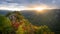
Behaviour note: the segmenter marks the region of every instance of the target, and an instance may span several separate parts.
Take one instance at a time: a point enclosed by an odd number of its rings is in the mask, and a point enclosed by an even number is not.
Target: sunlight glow
[[[46,8],[41,7],[38,7],[34,8],[34,10],[39,11],[41,11],[45,9]]]
[[[8,7],[6,6],[0,7],[0,10],[9,10],[16,11],[27,10],[36,10],[38,12],[43,12],[44,9],[53,9],[48,7],[49,6],[41,5],[41,6],[37,6],[29,7],[30,6],[24,7],[26,6],[22,7],[23,6],[17,7]]]
[[[38,12],[42,12],[40,13],[46,12],[42,10],[49,9],[53,9],[55,8],[51,8],[47,6],[36,6],[32,8],[34,9],[32,10],[36,10]]]

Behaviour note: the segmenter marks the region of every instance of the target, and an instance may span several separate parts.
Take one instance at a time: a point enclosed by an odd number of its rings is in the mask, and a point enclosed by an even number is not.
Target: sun
[[[41,11],[45,9],[46,8],[40,7],[35,7],[34,9],[37,11]]]
[[[35,7],[32,9],[38,12],[42,12],[41,13],[45,11],[42,11],[48,8],[46,7],[42,7],[36,6],[38,7]]]

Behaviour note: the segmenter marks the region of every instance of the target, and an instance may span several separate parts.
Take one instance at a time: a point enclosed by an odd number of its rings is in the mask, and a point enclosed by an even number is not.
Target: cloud
[[[7,1],[14,1],[12,0],[4,0]]]
[[[14,3],[2,2],[2,4],[0,4],[0,10],[14,10],[12,11],[16,10],[21,11],[19,10],[23,10],[27,7],[25,6],[23,6],[17,3]]]
[[[44,4],[36,5],[34,5],[26,6],[18,4],[19,3],[7,3],[5,2],[4,4],[0,4],[0,10],[14,10],[12,11],[18,10],[18,11],[22,10],[26,10],[33,7],[33,6],[40,7],[38,6],[43,6],[44,7],[45,6],[50,7]]]
[[[51,4],[52,0],[0,0],[0,9],[3,9],[8,10],[6,9],[10,10],[14,9],[15,11],[16,9],[19,10],[27,7],[31,7],[35,5],[39,5],[39,6],[43,4],[49,6],[50,7],[57,7],[59,4],[60,3],[59,0],[56,1],[57,6],[56,4],[56,6],[53,4]],[[58,2],[59,2],[59,3],[58,4]]]

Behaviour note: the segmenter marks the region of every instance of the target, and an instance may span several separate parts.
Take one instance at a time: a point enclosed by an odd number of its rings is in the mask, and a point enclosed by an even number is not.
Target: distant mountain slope
[[[45,24],[46,22],[49,24],[48,22],[51,22],[52,20],[55,20],[60,12],[60,10],[59,9],[57,9],[56,10],[54,9],[54,10],[46,10],[47,11],[47,13],[42,14],[35,11],[21,11],[21,12],[26,18],[29,19],[29,21],[31,21],[34,25],[44,25],[44,23],[41,23],[43,19],[43,22],[45,21]],[[46,19],[45,18],[46,18]],[[45,20],[44,19],[45,19]],[[47,21],[48,20],[48,21]],[[50,21],[51,20],[51,21]]]
[[[21,12],[32,24],[37,25],[48,25],[53,31],[57,31],[60,32],[60,9],[53,9],[51,10],[47,10],[46,9],[47,13],[41,14],[42,13],[38,13],[35,11],[21,11]]]
[[[7,10],[0,10],[0,14],[6,15],[6,14],[11,11]]]

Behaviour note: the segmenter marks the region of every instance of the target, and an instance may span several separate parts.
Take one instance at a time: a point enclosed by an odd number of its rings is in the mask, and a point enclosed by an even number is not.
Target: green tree
[[[11,24],[10,20],[6,17],[2,15],[0,15],[0,32],[4,34],[6,34],[10,33],[13,29],[11,25]]]
[[[49,26],[43,25],[45,26],[41,26],[37,29],[36,34],[43,34],[44,32],[48,33],[52,31],[47,27]]]

